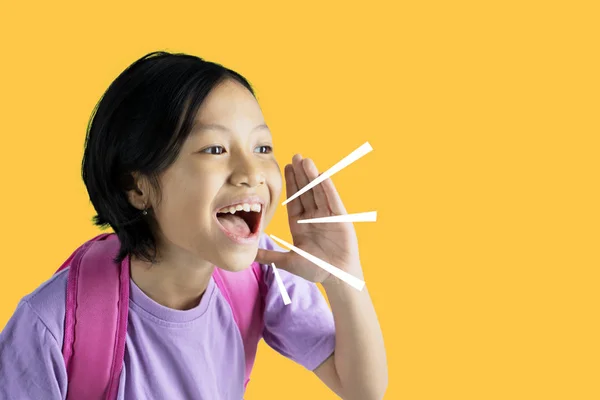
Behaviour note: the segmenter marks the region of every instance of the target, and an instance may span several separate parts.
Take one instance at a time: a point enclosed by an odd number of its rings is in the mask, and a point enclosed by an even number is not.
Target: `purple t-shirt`
[[[130,283],[130,304],[125,356],[118,392],[118,399],[156,399],[241,400],[244,392],[244,355],[243,344],[229,305],[211,278],[205,293],[197,307],[185,311],[170,309],[157,303],[144,294],[134,282]],[[67,390],[67,377],[62,352],[67,274],[66,270],[57,274],[21,300],[14,314],[0,334],[0,399],[7,400],[37,399],[65,399]],[[268,291],[266,296],[264,340],[273,349],[310,370],[314,370],[333,353],[335,342],[334,322],[330,309],[316,285],[280,269],[279,273],[292,301],[288,306],[284,304],[271,267],[263,266]],[[262,234],[259,247],[283,252],[267,235]]]

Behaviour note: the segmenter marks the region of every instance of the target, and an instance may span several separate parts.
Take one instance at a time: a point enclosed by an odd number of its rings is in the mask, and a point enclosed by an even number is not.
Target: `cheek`
[[[271,193],[271,200],[273,203],[277,202],[282,191],[283,184],[283,180],[282,175],[277,164],[272,168],[270,169],[267,177],[267,181],[269,185]]]
[[[220,185],[217,178],[210,174],[200,174],[196,176],[189,174],[183,174],[164,183],[163,190],[162,202],[160,206],[160,222],[167,225],[172,225],[181,230],[182,227],[187,226],[192,230],[198,226],[198,222],[203,223],[207,221],[211,215],[211,210],[212,202],[219,189]]]
[[[283,181],[281,173],[277,164],[275,164],[274,167],[269,168],[266,176],[268,184],[270,195],[270,200],[271,204],[270,209],[268,213],[268,218],[270,219],[274,213],[279,204],[280,196],[282,191],[283,185]]]

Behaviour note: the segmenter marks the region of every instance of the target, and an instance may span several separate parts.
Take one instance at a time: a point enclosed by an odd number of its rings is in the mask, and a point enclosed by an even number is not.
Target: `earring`
[[[145,217],[148,213],[146,209],[146,205],[144,202],[143,208],[144,208],[142,212],[142,213]]]

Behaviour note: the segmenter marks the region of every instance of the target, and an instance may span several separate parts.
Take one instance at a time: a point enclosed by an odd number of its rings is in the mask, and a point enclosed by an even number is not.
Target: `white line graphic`
[[[332,167],[309,183],[304,187],[297,192],[281,204],[286,206],[286,204],[327,179],[333,175],[359,159],[373,150],[372,146],[367,142],[366,142]]]
[[[376,210],[371,212],[368,212],[352,214],[334,216],[300,220],[296,223],[332,223],[355,222],[376,222],[377,214]]]
[[[306,252],[278,238],[273,235],[268,235],[273,239],[303,257],[340,279],[356,289],[360,291],[365,287],[365,282],[338,268]]]
[[[276,281],[278,286],[285,305],[287,305],[291,304],[291,300],[283,283],[277,268],[276,267],[274,263],[271,263],[272,266]]]

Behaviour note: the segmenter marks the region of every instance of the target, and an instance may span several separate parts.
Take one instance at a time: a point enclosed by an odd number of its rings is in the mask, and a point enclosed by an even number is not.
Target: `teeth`
[[[262,208],[261,204],[252,204],[245,203],[241,204],[237,204],[239,205],[225,207],[219,210],[218,213],[229,213],[233,214],[237,211],[254,212],[260,212]]]

